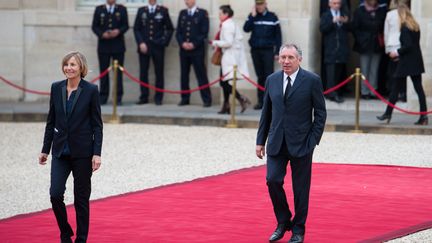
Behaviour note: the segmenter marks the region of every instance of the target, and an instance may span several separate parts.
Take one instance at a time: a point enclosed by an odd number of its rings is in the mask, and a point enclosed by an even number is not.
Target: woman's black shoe
[[[428,125],[428,117],[425,115],[421,115],[419,119],[416,123],[413,124],[417,125]]]
[[[391,115],[385,114],[384,114],[380,116],[377,116],[377,119],[381,121],[387,120],[387,122],[385,123],[389,124],[391,119]]]
[[[229,102],[224,102],[222,106],[220,112],[219,110],[218,114],[230,114],[230,106]]]

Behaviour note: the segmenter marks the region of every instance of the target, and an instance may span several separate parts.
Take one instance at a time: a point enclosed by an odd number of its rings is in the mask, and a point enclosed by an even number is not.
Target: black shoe
[[[403,103],[407,102],[407,97],[406,93],[400,93],[398,97],[398,101],[403,102]]]
[[[361,99],[368,100],[372,99],[371,98],[371,96],[369,95],[361,95]]]
[[[181,100],[178,104],[178,106],[185,106],[190,104],[191,103],[187,100]]]
[[[290,243],[303,243],[304,241],[304,235],[298,234],[293,234],[289,241],[287,242]]]
[[[418,121],[413,124],[417,125],[428,125],[428,119],[427,115],[421,115]]]
[[[337,95],[329,98],[330,100],[335,102],[339,104],[344,102],[344,99]]]
[[[387,114],[384,113],[383,115],[379,116],[377,116],[377,119],[381,121],[383,121],[387,120],[386,123],[389,124],[391,119],[391,115]]]
[[[156,100],[155,103],[156,106],[161,106],[162,105],[162,101],[160,100]]]
[[[256,110],[261,110],[263,105],[260,103],[259,103],[255,105],[253,109]]]
[[[138,105],[148,104],[148,100],[139,100],[139,101],[135,103]]]
[[[117,106],[122,106],[122,104],[123,106],[122,101],[118,101],[117,104]]]
[[[290,230],[289,226],[288,226],[285,224],[278,224],[276,229],[270,237],[269,240],[271,242],[277,241],[283,238],[285,232]]]
[[[212,106],[211,102],[207,102],[203,104],[203,107],[207,108]]]

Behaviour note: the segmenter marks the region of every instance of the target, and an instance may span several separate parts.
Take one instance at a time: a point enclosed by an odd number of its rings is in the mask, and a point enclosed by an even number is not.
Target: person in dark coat
[[[206,45],[209,29],[209,19],[207,10],[200,8],[196,6],[196,0],[185,0],[185,4],[187,8],[180,11],[178,18],[176,32],[175,36],[180,49],[181,82],[181,90],[190,90],[189,81],[190,68],[193,66],[199,87],[209,84],[205,62]],[[209,88],[203,88],[200,92],[204,107],[211,107],[212,103],[211,93]],[[181,94],[181,100],[178,105],[183,106],[190,104],[190,93]]]
[[[348,14],[343,11],[341,7],[341,0],[330,0],[329,3],[330,8],[322,16],[320,22],[320,30],[323,34],[324,48],[324,62],[326,70],[327,84],[327,88],[332,88],[343,79],[341,72],[348,61],[349,54],[348,37],[348,32],[350,28]],[[330,93],[327,98],[338,103],[342,103],[343,100],[336,91]]]
[[[149,0],[149,5],[139,8],[136,17],[134,25],[134,34],[138,48],[140,68],[140,80],[146,83],[149,83],[148,76],[148,71],[151,58],[154,65],[156,80],[156,87],[163,89],[164,87],[164,65],[165,49],[169,44],[173,34],[174,28],[167,8],[157,4],[157,0]],[[140,86],[141,94],[139,100],[136,104],[140,105],[148,103],[149,91],[148,87]],[[162,105],[163,96],[163,92],[156,92],[154,99],[155,105]]]
[[[408,7],[404,5],[400,5],[398,8],[398,13],[401,24],[401,32],[400,37],[401,47],[396,51],[390,53],[390,58],[400,58],[394,74],[395,79],[395,83],[393,84],[389,99],[390,103],[395,104],[398,99],[399,92],[406,77],[410,76],[412,80],[414,88],[418,96],[420,105],[420,111],[424,113],[427,109],[426,99],[423,87],[422,86],[422,75],[425,71],[420,44],[420,30],[419,25],[415,20]],[[387,124],[390,122],[393,109],[391,106],[387,106],[385,113],[381,116],[378,116],[377,119],[382,120],[387,120]],[[420,116],[419,120],[414,125],[428,125],[428,118],[425,114]]]
[[[116,0],[107,0],[105,4],[97,6],[93,15],[92,30],[98,38],[98,44],[97,51],[98,55],[100,72],[105,71],[110,65],[113,60],[117,60],[122,67],[124,60],[124,54],[126,50],[124,35],[129,28],[127,11],[126,7],[120,4],[116,4]],[[109,96],[109,74],[100,79],[100,94],[101,104],[106,104]],[[117,101],[120,106],[121,104],[123,92],[122,76],[122,72],[118,72],[117,77]]]
[[[353,17],[352,28],[355,39],[354,50],[360,54],[360,63],[361,71],[376,90],[378,87],[378,69],[380,64],[380,60],[384,49],[384,36],[383,34],[384,22],[386,14],[386,10],[384,6],[379,5],[377,0],[366,0],[363,4],[358,7],[355,12]],[[361,91],[361,98],[366,99],[375,98],[365,84],[362,82]]]
[[[278,54],[282,41],[280,22],[276,14],[268,10],[266,0],[255,0],[255,4],[245,23],[244,22],[243,30],[247,33],[251,33],[249,41],[249,44],[251,48],[251,55],[258,82],[261,86],[265,86],[265,81],[268,76],[274,72],[274,60],[277,60]],[[257,89],[257,95],[258,101],[254,108],[256,110],[262,109],[263,101],[264,91]]]
[[[49,107],[42,150],[39,156],[39,163],[44,166],[47,162],[48,154],[52,151],[52,157],[50,187],[50,199],[52,207],[60,232],[60,243],[72,243],[73,230],[68,220],[64,197],[66,182],[72,171],[74,179],[74,205],[76,213],[76,223],[77,227],[75,243],[86,243],[89,231],[89,217],[90,213],[89,200],[91,192],[91,175],[101,166],[101,156],[103,133],[103,125],[99,97],[98,87],[84,80],[88,70],[86,59],[80,52],[71,52],[62,59],[62,70],[67,79],[54,82],[51,87]]]

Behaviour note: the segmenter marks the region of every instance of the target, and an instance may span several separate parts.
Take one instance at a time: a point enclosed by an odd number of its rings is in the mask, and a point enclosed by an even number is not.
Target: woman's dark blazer
[[[419,75],[425,72],[425,71],[420,44],[420,31],[416,32],[409,29],[405,26],[402,26],[401,31],[400,37],[401,47],[397,50],[399,54],[399,62],[396,69],[395,74],[396,77],[405,77],[413,75]]]
[[[66,116],[66,105],[67,89],[66,91],[67,80],[52,83],[50,98],[50,104],[45,131],[42,153],[49,154],[52,145],[52,155],[59,158],[62,154],[66,141],[68,142],[71,157],[78,158],[90,157],[94,155],[101,155],[103,131],[103,124],[101,116],[98,87],[84,80],[80,80],[72,106],[70,114]]]

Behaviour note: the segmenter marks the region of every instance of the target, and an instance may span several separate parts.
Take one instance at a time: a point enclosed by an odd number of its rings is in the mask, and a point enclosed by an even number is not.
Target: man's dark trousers
[[[124,60],[124,54],[123,52],[119,53],[104,53],[98,52],[99,65],[100,71],[101,73],[107,69],[111,64],[113,60],[118,60],[120,66],[123,66]],[[109,78],[109,74],[106,75],[100,79],[100,100],[101,104],[105,104],[107,102],[109,95],[110,89]],[[120,102],[122,101],[123,90],[122,73],[121,71],[118,71],[117,80],[117,101]]]
[[[312,157],[313,151],[306,155],[300,158],[295,158],[289,154],[286,143],[284,138],[278,155],[273,156],[267,155],[267,176],[266,178],[269,192],[272,202],[277,220],[279,224],[285,224],[292,228],[293,233],[305,235],[305,224],[308,212],[310,186],[311,184],[311,175]],[[295,216],[291,222],[292,214],[288,205],[285,192],[283,187],[288,161],[290,162],[291,168],[292,185],[294,194]]]
[[[270,48],[252,48],[251,50],[251,54],[255,71],[258,78],[258,84],[264,87],[265,86],[265,82],[268,76],[274,72],[274,52],[273,47],[268,47]],[[258,104],[263,104],[263,101],[264,91],[257,89],[258,99]]]
[[[148,77],[149,73],[149,69],[150,59],[153,59],[153,64],[155,71],[156,80],[155,85],[157,88],[164,89],[164,59],[165,47],[162,47],[154,45],[150,45],[147,53],[145,54],[139,53],[140,71],[140,80],[148,84],[150,79]],[[140,101],[148,101],[149,93],[149,89],[141,85],[141,90]],[[155,102],[162,102],[163,96],[163,92],[156,92],[155,96],[154,98]]]
[[[190,69],[192,65],[195,72],[195,75],[198,81],[198,85],[201,86],[208,84],[208,80],[206,67],[204,62],[205,56],[204,47],[200,47],[191,51],[180,50],[180,54],[181,74],[181,90],[190,90],[189,81]],[[204,89],[200,90],[201,97],[204,103],[212,103],[211,93],[209,87]],[[190,98],[190,94],[181,94],[181,100],[189,102]]]
[[[89,230],[89,200],[91,192],[91,187],[92,165],[91,158],[72,158],[68,156],[61,156],[59,159],[53,156],[51,168],[51,178],[50,197],[53,209],[61,234],[61,239],[70,239],[74,232],[68,222],[66,208],[64,202],[64,193],[66,189],[65,185],[68,177],[72,171],[74,180],[74,205],[76,213],[77,233],[76,242],[86,242]]]

